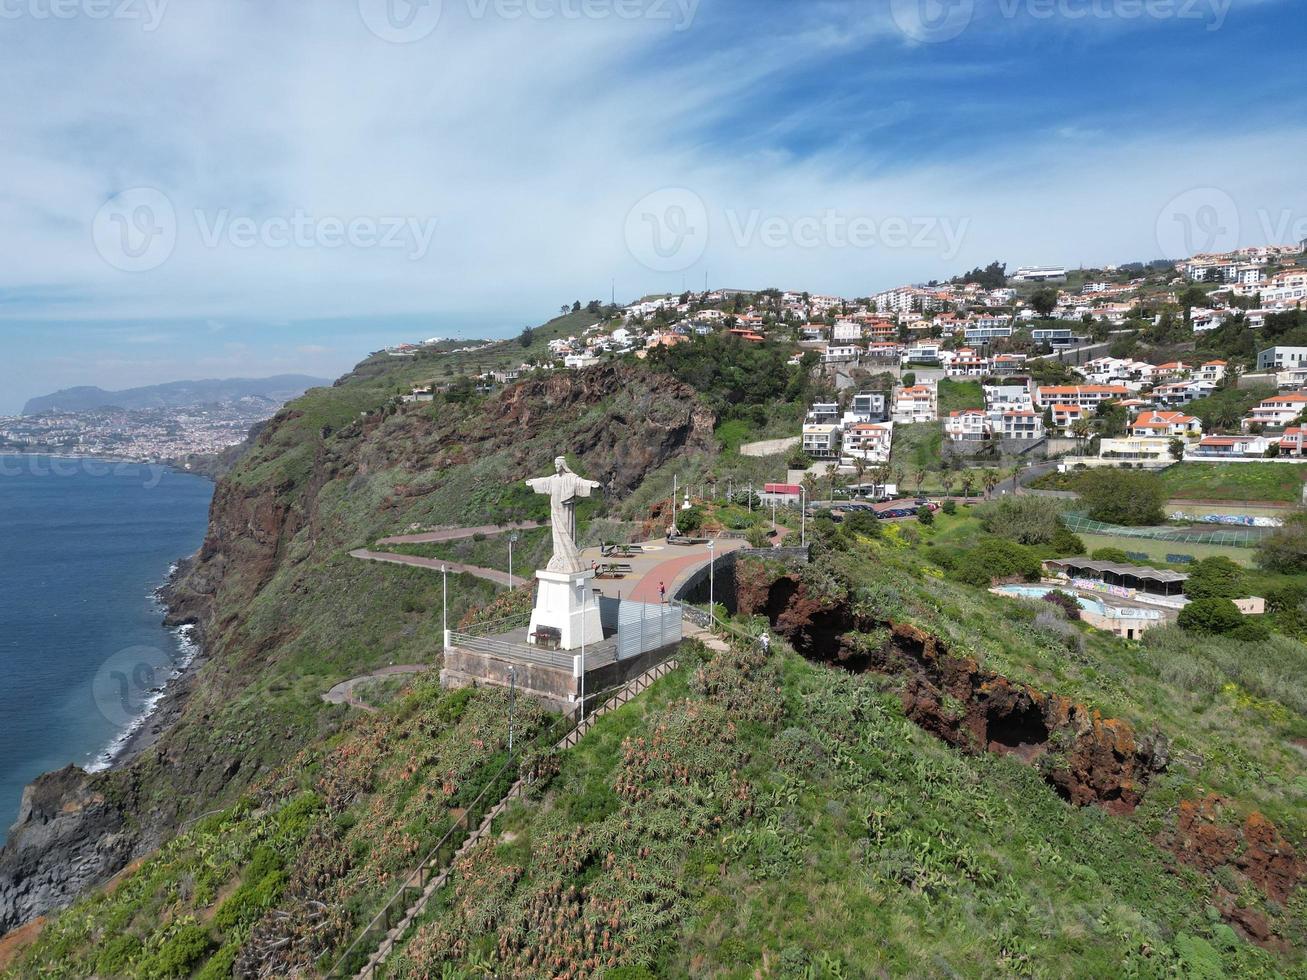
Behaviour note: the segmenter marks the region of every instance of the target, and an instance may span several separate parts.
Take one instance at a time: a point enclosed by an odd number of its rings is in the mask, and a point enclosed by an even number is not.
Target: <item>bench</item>
[[[550,650],[557,651],[561,645],[561,630],[551,627],[540,627],[530,636],[534,645]]]

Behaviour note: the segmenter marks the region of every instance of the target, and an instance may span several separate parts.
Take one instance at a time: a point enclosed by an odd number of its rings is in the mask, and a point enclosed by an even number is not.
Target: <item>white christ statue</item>
[[[576,544],[576,528],[575,509],[578,499],[589,497],[601,487],[600,483],[583,479],[572,471],[562,456],[555,459],[556,473],[551,476],[525,481],[536,493],[550,495],[553,553],[547,567],[548,572],[574,573],[583,569],[581,556]]]

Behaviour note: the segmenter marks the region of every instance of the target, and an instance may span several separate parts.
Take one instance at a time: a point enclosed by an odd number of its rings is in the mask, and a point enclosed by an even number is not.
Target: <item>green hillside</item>
[[[218,488],[207,543],[174,588],[173,617],[201,624],[207,656],[175,726],[133,764],[87,783],[131,846],[133,864],[0,954],[4,977],[308,976],[362,965],[358,936],[424,854],[478,816],[519,775],[528,787],[460,861],[381,972],[385,977],[838,978],[877,976],[1290,976],[1307,970],[1307,675],[1302,576],[1250,577],[1230,588],[1273,586],[1272,610],[1234,635],[1202,635],[1167,626],[1128,642],[1094,630],[1054,603],[992,596],[988,584],[1032,577],[1041,559],[1082,549],[1057,523],[1056,506],[1029,496],[888,526],[866,518],[809,522],[810,562],[743,560],[730,590],[717,593],[731,617],[725,653],[686,642],[676,671],[594,727],[575,749],[555,750],[561,720],[518,698],[513,717],[518,754],[509,759],[507,695],[495,690],[441,692],[434,672],[366,687],[373,714],[320,701],[331,685],[391,663],[440,666],[440,576],[355,560],[348,551],[414,527],[467,526],[540,517],[541,500],[519,485],[564,450],[608,492],[583,518],[582,534],[634,533],[678,477],[700,483],[761,478],[766,463],[722,451],[717,422],[803,394],[803,374],[761,378],[747,371],[774,354],[716,342],[649,365],[631,360],[577,372],[543,373],[490,395],[405,405],[394,396],[445,372],[445,354],[370,359],[339,383],[288,405]],[[494,619],[512,603],[479,578],[450,577],[450,622]],[[407,550],[503,569],[504,541],[472,538]],[[547,534],[524,533],[514,569],[543,555]],[[705,510],[747,526],[754,516],[721,500]],[[753,640],[765,627],[777,637],[767,657]],[[517,339],[493,356],[521,360]]]

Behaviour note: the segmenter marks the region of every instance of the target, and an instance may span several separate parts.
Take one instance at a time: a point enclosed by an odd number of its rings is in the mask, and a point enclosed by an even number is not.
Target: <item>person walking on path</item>
[[[761,648],[764,655],[769,655],[770,651],[770,636],[768,632],[764,631],[759,638]]]
[[[660,604],[666,604],[666,587],[664,582],[660,581],[659,586]]]

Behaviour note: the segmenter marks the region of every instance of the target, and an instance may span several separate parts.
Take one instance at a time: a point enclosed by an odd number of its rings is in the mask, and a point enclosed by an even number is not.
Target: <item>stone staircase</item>
[[[378,967],[385,963],[400,941],[425,910],[431,899],[447,882],[456,864],[489,833],[495,819],[503,813],[511,801],[525,793],[527,782],[520,777],[498,802],[488,811],[483,819],[430,881],[397,922],[383,936],[378,946],[355,976],[355,980],[373,980]],[[632,700],[661,678],[678,668],[677,660],[668,660],[634,678],[617,691],[598,708],[574,727],[555,747],[560,750],[576,746],[598,720]],[[714,650],[726,650],[725,644],[698,627],[692,627],[686,635],[700,640]],[[419,875],[420,867],[410,878]]]

